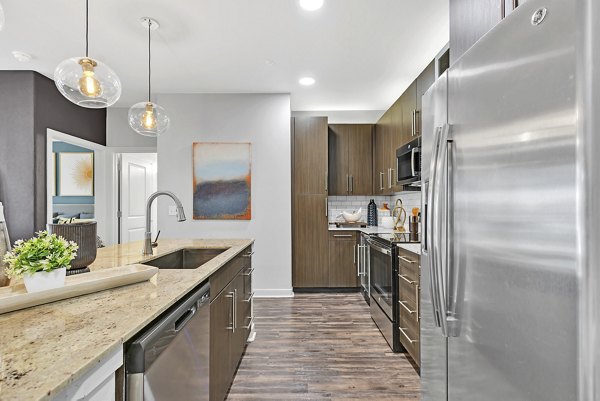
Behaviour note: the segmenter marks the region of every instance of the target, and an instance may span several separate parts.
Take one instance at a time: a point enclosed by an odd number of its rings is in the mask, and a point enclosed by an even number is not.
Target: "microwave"
[[[420,184],[421,178],[421,137],[418,137],[396,150],[397,168],[397,183],[401,185],[416,185]]]

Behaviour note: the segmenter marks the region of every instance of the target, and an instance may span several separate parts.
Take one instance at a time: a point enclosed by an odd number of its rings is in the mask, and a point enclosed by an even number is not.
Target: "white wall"
[[[156,138],[145,137],[134,132],[128,124],[128,108],[111,107],[107,109],[106,125],[107,137],[107,147],[130,148],[156,148],[157,144]]]
[[[254,272],[254,289],[257,296],[288,296],[292,295],[291,276],[291,185],[290,98],[289,94],[174,94],[157,96],[157,102],[167,110],[171,118],[171,129],[158,139],[158,190],[172,190],[182,201],[188,220],[179,224],[173,216],[168,216],[168,206],[172,202],[166,197],[159,198],[158,223],[162,238],[255,238]],[[193,186],[192,179],[192,143],[201,141],[224,142],[252,142],[252,221],[205,221],[192,219]]]
[[[385,112],[385,110],[339,110],[337,111],[293,111],[291,116],[296,117],[323,116],[328,117],[328,124],[375,124]]]

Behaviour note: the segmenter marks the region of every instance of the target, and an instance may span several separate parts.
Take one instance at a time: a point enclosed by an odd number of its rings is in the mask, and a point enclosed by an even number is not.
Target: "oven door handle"
[[[391,256],[391,250],[389,249],[384,248],[376,244],[369,240],[367,240],[368,244],[369,244],[370,248],[374,249],[379,252],[382,253],[387,254],[385,255]]]

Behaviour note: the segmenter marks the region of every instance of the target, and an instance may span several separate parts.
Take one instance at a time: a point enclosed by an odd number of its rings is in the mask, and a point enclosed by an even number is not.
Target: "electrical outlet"
[[[177,209],[175,205],[170,205],[168,211],[168,215],[172,216],[176,216],[177,213]]]

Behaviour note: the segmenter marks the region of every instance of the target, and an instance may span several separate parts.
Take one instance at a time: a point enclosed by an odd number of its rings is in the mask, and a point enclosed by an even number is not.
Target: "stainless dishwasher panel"
[[[183,301],[177,308],[141,334],[129,347],[126,354],[126,401],[155,401],[186,400],[209,401],[209,378],[210,286],[206,284]]]

